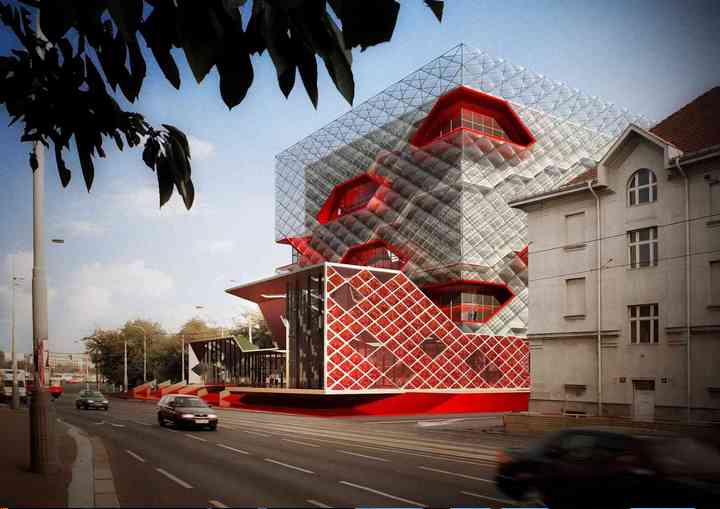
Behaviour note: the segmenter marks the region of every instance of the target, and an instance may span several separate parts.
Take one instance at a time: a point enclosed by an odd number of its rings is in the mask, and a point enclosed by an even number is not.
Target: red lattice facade
[[[477,391],[488,390],[529,391],[529,353],[527,343],[523,339],[507,336],[500,337],[463,332],[402,272],[326,264],[326,312],[325,389],[329,391],[418,390],[452,389]]]

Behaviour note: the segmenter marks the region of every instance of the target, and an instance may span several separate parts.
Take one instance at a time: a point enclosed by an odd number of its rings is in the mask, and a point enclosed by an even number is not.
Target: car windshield
[[[101,393],[97,392],[86,392],[83,396],[83,397],[88,398],[92,398],[103,399],[104,397]]]
[[[175,401],[176,406],[183,407],[195,407],[202,408],[207,407],[207,404],[202,400],[198,398],[176,398]]]

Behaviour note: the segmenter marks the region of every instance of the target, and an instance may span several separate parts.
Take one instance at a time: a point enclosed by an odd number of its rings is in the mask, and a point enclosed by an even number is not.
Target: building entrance
[[[652,380],[633,380],[633,418],[637,420],[653,420],[655,412],[655,382]]]

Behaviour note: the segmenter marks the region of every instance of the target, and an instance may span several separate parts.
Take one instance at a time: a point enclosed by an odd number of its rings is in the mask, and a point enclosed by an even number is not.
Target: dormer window
[[[631,176],[628,185],[628,205],[631,206],[646,203],[656,202],[657,198],[657,180],[654,172],[648,169],[640,169]]]

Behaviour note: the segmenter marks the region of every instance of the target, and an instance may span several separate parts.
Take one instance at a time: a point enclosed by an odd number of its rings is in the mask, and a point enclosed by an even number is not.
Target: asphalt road
[[[491,426],[496,417],[477,415],[359,419],[321,418],[273,413],[213,409],[219,416],[219,429],[215,431],[163,429],[157,424],[155,404],[147,402],[113,400],[109,412],[76,410],[73,394],[66,394],[55,402],[57,417],[102,438],[109,453],[120,505],[124,507],[251,507],[393,507],[406,506],[461,507],[543,507],[535,502],[514,503],[497,490],[494,482],[495,456],[499,448],[520,444],[503,436],[477,432],[477,428]]]

